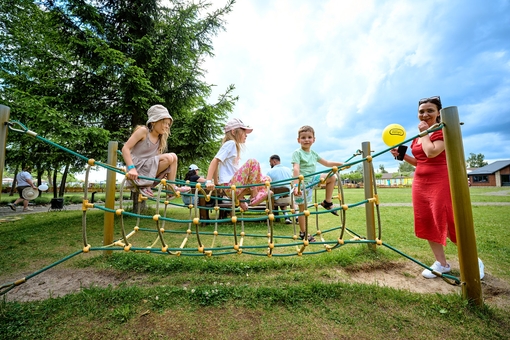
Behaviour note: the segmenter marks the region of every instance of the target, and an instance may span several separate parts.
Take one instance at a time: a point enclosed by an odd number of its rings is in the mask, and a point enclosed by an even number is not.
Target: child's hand
[[[213,190],[215,187],[214,183],[210,180],[207,180],[206,182],[206,186],[207,190]]]
[[[129,179],[136,180],[138,178],[138,174],[136,168],[132,168],[134,169],[129,170],[127,174],[127,178]]]

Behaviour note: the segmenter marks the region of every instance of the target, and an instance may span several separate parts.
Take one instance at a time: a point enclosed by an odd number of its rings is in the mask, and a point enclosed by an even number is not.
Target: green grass
[[[110,256],[102,256],[102,252],[92,252],[77,256],[58,265],[78,271],[85,267],[109,272],[113,276],[140,277],[136,284],[123,284],[116,288],[99,288],[85,287],[81,292],[63,297],[25,303],[4,301],[0,303],[0,338],[17,339],[34,338],[73,339],[126,337],[136,339],[246,338],[251,339],[368,339],[384,337],[399,339],[497,339],[506,338],[510,330],[509,308],[488,306],[476,307],[470,305],[457,294],[422,294],[365,284],[345,283],[341,276],[348,272],[380,267],[391,269],[392,263],[409,261],[384,246],[373,252],[366,245],[348,244],[331,252],[318,255],[283,257],[236,255],[204,257],[172,256],[116,251]],[[24,215],[22,220],[0,224],[0,272],[2,277],[20,277],[49,265],[82,248],[82,211],[63,211]],[[472,206],[478,250],[490,275],[510,283],[510,254],[508,222],[510,215],[510,206]],[[378,189],[381,205],[382,241],[429,265],[433,255],[425,242],[414,237],[412,206],[385,206],[384,203],[410,203],[411,191],[406,188]],[[87,212],[87,242],[95,247],[103,242],[104,213],[94,209]],[[509,202],[510,195],[505,188],[470,188],[472,202]],[[355,207],[347,211],[346,226],[355,233],[366,235],[364,207]],[[185,234],[172,234],[170,230],[186,231],[188,223],[166,223],[164,239],[171,247],[179,247]],[[147,247],[156,239],[157,233],[137,232],[130,241],[136,246]],[[328,213],[320,215],[318,228],[322,231],[338,226],[340,219]],[[249,222],[244,225],[246,233],[263,235],[268,231],[265,223]],[[364,189],[345,189],[346,204],[364,199]],[[292,226],[276,223],[275,233],[284,236],[292,236]],[[188,219],[188,209],[172,208],[170,216],[175,219]],[[215,242],[214,247],[233,245],[233,237],[219,237]],[[141,219],[140,227],[154,230],[157,224],[151,219]],[[265,238],[246,237],[244,245],[264,244]],[[446,249],[448,259],[457,259],[457,248],[450,243]],[[135,227],[136,218],[126,217],[124,222],[128,233]],[[192,235],[187,245],[196,254],[196,236]],[[115,238],[120,238],[120,218],[115,218]],[[219,226],[221,233],[232,233],[232,224]],[[203,235],[202,242],[207,246],[212,245],[213,237]],[[326,239],[337,239],[339,230],[324,235]],[[274,250],[279,253],[295,252],[296,247]],[[201,231],[214,231],[214,225],[200,226]],[[315,218],[311,218],[309,230],[316,230]],[[290,242],[286,238],[276,243]]]

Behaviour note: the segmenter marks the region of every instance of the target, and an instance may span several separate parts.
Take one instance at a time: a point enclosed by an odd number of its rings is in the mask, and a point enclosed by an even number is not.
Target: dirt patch
[[[8,301],[32,301],[63,296],[67,294],[79,292],[83,288],[117,286],[121,284],[145,286],[150,285],[143,274],[121,273],[112,271],[87,268],[81,269],[63,269],[53,268],[34,277],[9,291],[5,296]],[[461,287],[452,285],[439,278],[433,279],[426,279],[421,276],[422,268],[411,262],[399,262],[395,263],[387,263],[380,265],[368,265],[360,267],[346,269],[342,268],[337,269],[338,273],[336,281],[352,282],[377,285],[426,294],[450,294],[454,293],[461,294]],[[482,282],[483,297],[486,304],[506,309],[510,307],[510,284],[491,275],[487,272]],[[12,282],[20,278],[0,278],[0,283]],[[458,263],[451,262],[452,268],[458,268]],[[453,275],[459,275],[454,270]]]

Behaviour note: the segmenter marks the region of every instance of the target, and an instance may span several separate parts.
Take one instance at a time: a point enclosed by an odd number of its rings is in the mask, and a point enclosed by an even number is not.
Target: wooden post
[[[365,199],[374,198],[373,184],[373,180],[371,165],[367,160],[363,164],[363,182],[365,197]],[[375,240],[376,235],[375,230],[374,204],[373,202],[365,203],[366,220],[367,238],[369,240]],[[369,157],[371,153],[370,146],[370,142],[362,142],[362,149],[363,157],[365,158]],[[376,243],[368,243],[368,248],[372,250],[376,250]]]
[[[449,107],[441,109],[441,116],[445,126],[443,129],[448,171],[457,239],[458,254],[461,277],[461,281],[465,283],[462,287],[462,293],[464,298],[477,305],[482,306],[483,302],[477,250],[469,188],[467,180],[467,175],[461,130],[457,107]]]
[[[115,208],[116,180],[116,172],[109,170],[108,169],[107,173],[105,201],[105,207],[111,209]],[[103,245],[108,245],[113,242],[114,232],[114,213],[109,212],[105,212],[104,217],[104,238]],[[118,142],[114,141],[110,141],[108,145],[108,154],[107,163],[112,166],[116,166],[117,162],[117,156]],[[109,255],[113,252],[111,250],[107,250],[103,252],[105,255]]]

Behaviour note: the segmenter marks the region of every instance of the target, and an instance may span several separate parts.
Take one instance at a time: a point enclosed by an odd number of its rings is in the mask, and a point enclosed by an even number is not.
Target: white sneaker
[[[451,271],[450,265],[448,263],[447,266],[442,266],[439,261],[435,261],[431,268],[434,271],[442,274],[447,273]],[[428,279],[430,279],[438,277],[431,271],[427,269],[426,269],[422,272],[422,276]]]
[[[290,218],[286,218],[285,220],[285,224],[292,224],[292,220],[291,222]]]
[[[26,211],[32,211],[35,209],[28,207],[23,209],[24,213]]]
[[[485,275],[484,272],[484,265],[481,259],[479,258],[478,257],[478,262],[480,275],[480,279],[483,279]]]

